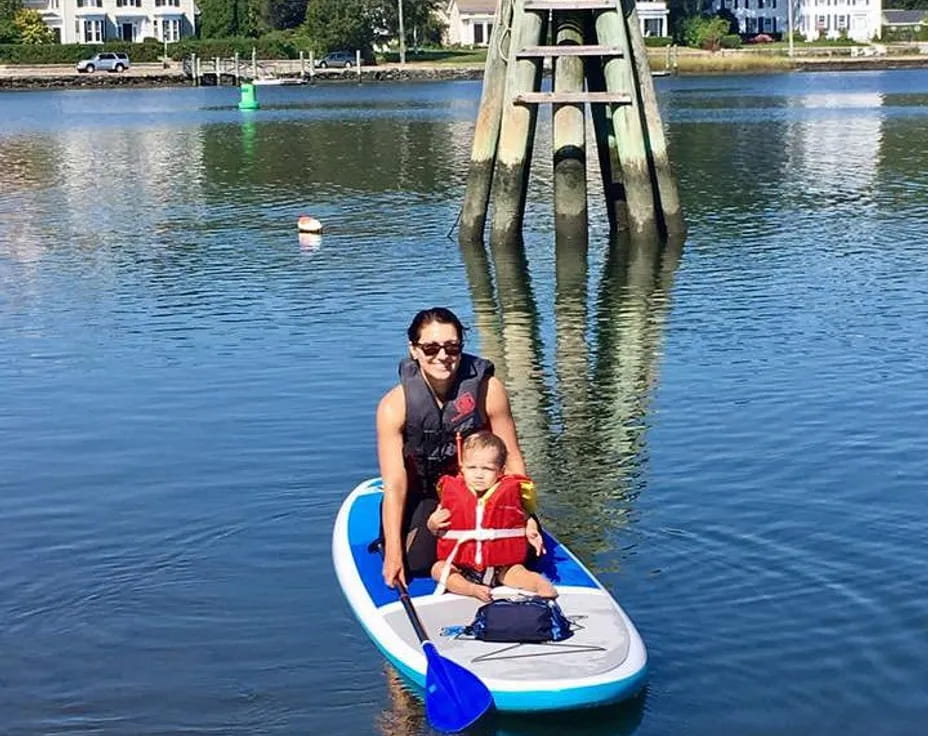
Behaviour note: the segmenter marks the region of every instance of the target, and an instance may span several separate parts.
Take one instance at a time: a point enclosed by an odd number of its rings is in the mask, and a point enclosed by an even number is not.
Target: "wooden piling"
[[[482,243],[488,208],[504,101],[507,72],[507,60],[511,51],[511,35],[509,25],[512,13],[512,0],[499,0],[487,51],[482,92],[473,141],[465,197],[460,219],[459,242]]]
[[[540,58],[517,58],[516,54],[520,49],[540,44],[546,24],[546,18],[540,13],[525,10],[525,0],[513,0],[512,35],[494,179],[496,183],[492,195],[493,211],[491,225],[491,240],[510,240],[521,237],[537,110],[535,105],[515,104],[515,97],[519,92],[538,91],[540,84],[542,63]]]
[[[554,150],[553,183],[555,219],[555,231],[566,237],[586,232],[588,228],[586,170],[585,122],[584,103],[574,104],[555,104],[553,111],[553,146]],[[554,59],[554,91],[559,92],[571,92],[582,93],[584,88],[584,69],[583,58],[579,56],[562,56]],[[584,41],[584,22],[582,13],[555,13],[555,44],[561,46],[582,45]]]
[[[661,215],[666,234],[674,234],[685,232],[685,225],[682,214],[677,186],[668,155],[667,146],[646,48],[640,28],[640,23],[634,0],[622,0],[631,50],[635,63],[639,99],[644,116],[646,139],[646,147],[651,156]]]
[[[240,76],[240,61],[239,52],[235,50],[234,57],[234,78],[236,86],[240,86],[241,81]]]
[[[624,20],[615,9],[598,12],[595,19],[596,33],[601,43],[619,47],[623,56],[604,59],[603,69],[607,91],[616,93],[624,92],[632,95],[631,104],[615,105],[612,110],[612,120],[625,190],[629,229],[635,236],[656,237],[658,231],[655,204],[639,106],[635,89],[635,78],[630,61],[632,50]]]
[[[624,186],[622,180],[614,129],[611,118],[612,108],[608,105],[591,105],[591,116],[596,137],[597,152],[602,181],[607,214],[612,231],[627,229],[628,221]],[[592,92],[606,92],[601,58],[591,57],[586,59],[585,68],[588,90]],[[588,44],[595,42],[595,30],[590,22],[586,30]]]

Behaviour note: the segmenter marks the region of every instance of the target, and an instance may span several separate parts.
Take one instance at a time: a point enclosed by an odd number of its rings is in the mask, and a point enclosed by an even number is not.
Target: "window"
[[[164,19],[162,22],[162,40],[168,42],[175,42],[180,40],[180,21],[176,19]]]
[[[648,37],[657,37],[661,35],[662,29],[662,21],[658,18],[646,18],[644,21],[644,35]]]
[[[757,4],[757,8],[760,9],[764,8],[765,6],[765,0],[758,0]]]
[[[474,24],[474,44],[479,45],[483,44],[484,40],[483,36],[484,32],[484,26],[482,23]]]
[[[141,7],[141,0],[116,0],[117,7]]]
[[[102,8],[102,0],[77,0],[77,7],[95,7]]]
[[[849,16],[843,15],[838,15],[837,18],[837,26],[836,26],[838,30],[843,30],[847,29],[848,25],[847,20]]]
[[[84,21],[84,43],[101,43],[103,40],[103,36],[102,21],[96,20]]]
[[[771,0],[771,5],[769,6],[773,9],[777,9],[777,0]]]
[[[167,6],[180,7],[180,0],[155,0],[156,7],[163,7]]]
[[[752,17],[746,18],[747,29],[747,33],[755,33],[757,29],[757,19]]]

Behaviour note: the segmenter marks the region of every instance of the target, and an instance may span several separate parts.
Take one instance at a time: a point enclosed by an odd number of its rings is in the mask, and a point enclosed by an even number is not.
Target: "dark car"
[[[329,53],[317,62],[318,68],[348,68],[353,67],[356,63],[356,53],[348,51],[335,51]]]

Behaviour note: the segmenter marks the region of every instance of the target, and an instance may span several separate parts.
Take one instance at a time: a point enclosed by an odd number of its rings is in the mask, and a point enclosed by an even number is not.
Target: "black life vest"
[[[456,433],[464,437],[488,426],[488,421],[484,410],[488,378],[494,374],[494,365],[489,361],[466,353],[461,355],[461,361],[454,381],[445,399],[443,407],[439,407],[415,360],[405,359],[400,362],[399,373],[405,396],[406,418],[403,430],[403,454],[411,494],[436,496],[436,482],[441,475],[455,475],[458,471]]]

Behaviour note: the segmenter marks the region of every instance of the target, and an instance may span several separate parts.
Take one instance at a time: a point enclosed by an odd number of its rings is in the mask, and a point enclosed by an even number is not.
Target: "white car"
[[[130,61],[127,53],[117,52],[102,52],[96,54],[89,59],[79,61],[76,68],[79,73],[92,73],[97,70],[102,71],[110,71],[120,73],[130,68]]]

